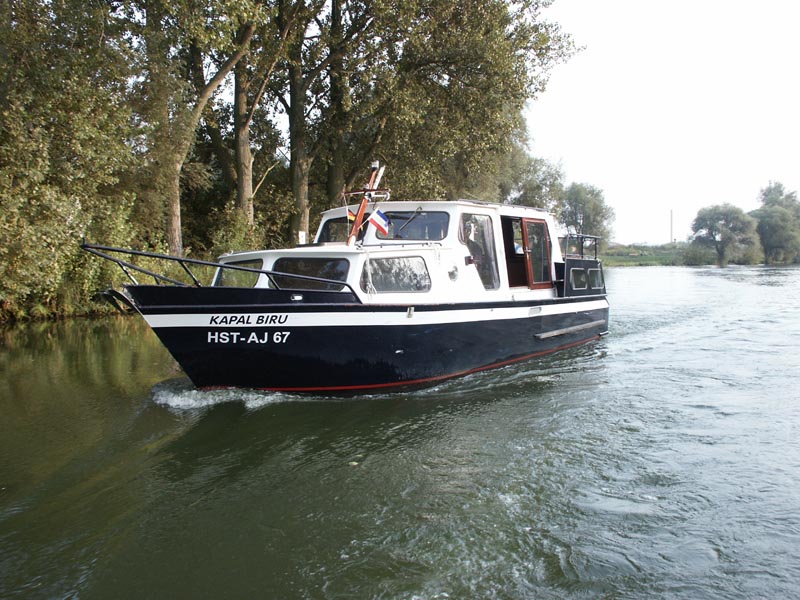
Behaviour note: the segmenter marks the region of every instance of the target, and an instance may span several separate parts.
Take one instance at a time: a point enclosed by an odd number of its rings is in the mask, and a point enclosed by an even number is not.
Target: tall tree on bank
[[[179,256],[183,254],[180,191],[181,172],[194,141],[197,127],[211,97],[245,53],[256,28],[257,7],[219,0],[200,0],[183,2],[140,0],[127,6],[131,29],[140,32],[143,51],[144,78],[142,85],[142,119],[147,138],[148,185],[145,190],[151,197],[150,207],[161,202],[166,206],[166,236],[169,253]],[[223,57],[208,77],[196,70],[210,64],[208,58],[212,52]]]
[[[498,181],[515,143],[521,142],[522,112],[525,102],[544,89],[551,65],[571,55],[571,42],[555,25],[544,22],[539,13],[544,1],[458,0],[454,2],[405,3],[384,21],[375,23],[381,38],[392,39],[381,29],[399,25],[403,27],[401,44],[388,45],[370,80],[356,80],[352,87],[361,91],[355,94],[364,108],[354,110],[350,137],[356,147],[371,147],[389,162],[392,186],[399,195],[454,198],[486,193],[489,180]],[[363,158],[353,151],[351,157],[363,165]]]
[[[566,190],[559,216],[561,222],[568,228],[579,234],[598,235],[606,244],[611,234],[611,226],[614,216],[614,210],[606,204],[602,190],[587,184],[573,183]]]
[[[280,61],[285,59],[285,48],[288,34],[293,24],[295,15],[290,12],[286,15],[280,28],[276,31],[274,25],[275,7],[264,2],[263,9],[269,13],[264,24],[258,27],[251,41],[248,53],[239,60],[234,69],[234,85],[231,111],[224,111],[232,115],[233,147],[232,153],[222,134],[220,124],[222,114],[211,106],[205,116],[206,126],[227,183],[235,192],[235,205],[247,226],[252,227],[255,221],[254,196],[275,163],[268,159],[257,184],[254,180],[254,166],[253,131],[257,117],[261,129],[274,130],[274,124],[259,111],[268,91],[269,84]],[[195,73],[202,73],[202,69],[195,68]],[[202,66],[196,59],[195,64]]]
[[[328,204],[335,203],[342,188],[349,186],[370,158],[378,156],[390,164],[389,180],[400,194],[456,197],[487,171],[487,164],[509,152],[525,101],[544,87],[548,66],[569,54],[569,40],[554,27],[540,22],[538,12],[546,2],[530,0],[514,3],[503,0],[426,0],[366,0],[362,2],[303,3],[305,19],[299,19],[289,42],[286,85],[275,87],[288,115],[293,195],[296,201],[291,234],[308,231],[309,181],[315,160],[321,159],[325,167],[316,170],[325,182]]]
[[[553,213],[558,213],[561,209],[565,194],[564,181],[564,174],[560,166],[551,163],[544,159],[531,156],[523,145],[516,145],[509,155],[509,162],[507,173],[501,180],[501,199],[504,203],[521,205],[544,209]]]
[[[694,239],[697,243],[713,248],[717,255],[717,264],[722,267],[726,266],[736,251],[755,243],[756,227],[756,220],[744,213],[741,209],[730,204],[725,204],[701,208],[692,224]]]
[[[800,202],[798,202],[796,192],[788,192],[781,183],[775,181],[760,191],[759,198],[763,206],[749,214],[757,220],[757,230],[764,254],[765,264],[789,263],[800,259]]]
[[[333,119],[332,97],[338,99],[337,75],[341,72],[343,57],[348,54],[353,55],[353,49],[366,35],[374,21],[373,12],[380,12],[379,2],[346,2],[342,0],[316,1],[298,0],[294,2],[279,2],[275,24],[278,31],[288,31],[286,57],[283,70],[271,89],[285,110],[288,120],[291,183],[295,206],[291,219],[291,239],[296,242],[309,234],[309,180],[312,166],[326,142],[322,132]]]

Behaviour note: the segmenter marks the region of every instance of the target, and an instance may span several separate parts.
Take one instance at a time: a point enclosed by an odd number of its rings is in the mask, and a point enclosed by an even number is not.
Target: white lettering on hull
[[[288,314],[225,314],[221,315],[209,315],[209,325],[234,325],[238,326],[245,325],[278,325],[285,324],[288,320]]]
[[[548,316],[608,309],[608,302],[604,299],[594,299],[585,301],[551,304],[533,307],[529,306],[511,306],[449,310],[428,310],[416,304],[412,321],[407,318],[407,307],[401,307],[396,311],[356,311],[348,309],[337,311],[285,313],[215,314],[144,314],[145,318],[152,328],[192,327],[205,328],[211,326],[248,327],[247,317],[251,318],[250,327],[287,325],[293,327],[339,327],[362,326],[368,327],[421,325],[444,324],[466,322],[537,318]]]
[[[283,344],[287,342],[291,332],[287,331],[279,331],[275,332],[269,331],[250,332],[249,334],[237,331],[207,331],[207,343],[212,344],[239,344],[243,345],[248,344],[266,344],[270,343],[277,344]]]

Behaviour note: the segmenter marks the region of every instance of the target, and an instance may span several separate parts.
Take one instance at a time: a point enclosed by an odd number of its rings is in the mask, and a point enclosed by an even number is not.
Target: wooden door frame
[[[549,234],[547,223],[544,219],[530,218],[522,217],[522,235],[527,282],[530,289],[543,289],[552,288],[554,284],[552,270],[553,266],[552,253],[552,246]],[[532,261],[528,238],[528,223],[535,223],[542,224],[545,237],[546,250],[548,253],[548,258],[547,281],[538,282],[534,282],[533,262]]]

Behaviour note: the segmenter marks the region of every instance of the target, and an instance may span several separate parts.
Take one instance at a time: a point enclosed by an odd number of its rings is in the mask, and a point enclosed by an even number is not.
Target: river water
[[[665,598],[790,598],[800,594],[800,330],[800,268],[607,268],[613,332],[601,341],[536,362],[472,376],[420,392],[343,400],[238,391],[196,392],[140,320],[119,318],[17,328],[0,333],[0,596],[4,598]]]

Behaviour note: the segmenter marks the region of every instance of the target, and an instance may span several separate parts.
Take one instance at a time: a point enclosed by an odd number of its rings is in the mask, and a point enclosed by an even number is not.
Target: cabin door
[[[542,220],[530,219],[523,219],[522,223],[523,235],[523,244],[527,274],[528,285],[531,289],[552,287],[550,245],[546,222]]]

